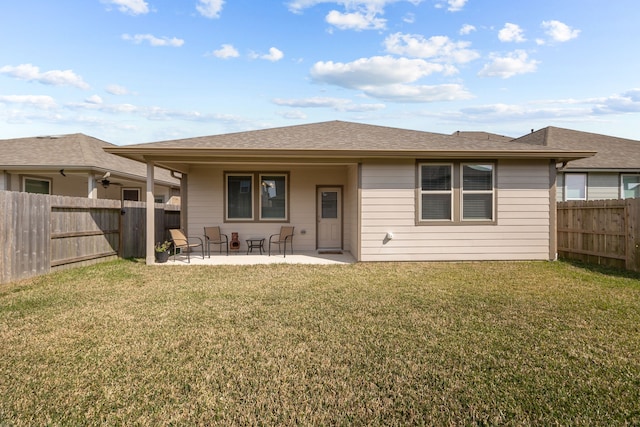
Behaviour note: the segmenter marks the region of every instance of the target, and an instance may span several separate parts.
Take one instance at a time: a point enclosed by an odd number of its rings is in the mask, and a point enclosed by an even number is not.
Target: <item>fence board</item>
[[[639,230],[640,199],[618,200],[576,201],[558,203],[558,213],[557,218],[558,230],[558,253],[559,257],[579,260],[585,262],[640,271],[640,252],[636,246],[640,243]]]
[[[31,194],[22,192],[0,191],[0,284],[47,273],[51,271],[114,259],[118,256],[145,257],[146,207],[145,202],[125,202],[124,207],[120,201]],[[180,228],[180,207],[156,204],[156,241],[165,240],[168,228]]]

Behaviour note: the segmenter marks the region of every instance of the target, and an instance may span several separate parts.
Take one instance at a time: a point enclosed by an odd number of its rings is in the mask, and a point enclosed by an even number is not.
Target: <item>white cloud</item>
[[[468,24],[466,24],[459,30],[459,34],[462,35],[467,35],[474,31],[476,31],[476,27],[472,25]]]
[[[294,13],[300,13],[305,9],[313,7],[319,4],[330,3],[340,5],[351,10],[362,9],[380,12],[383,12],[387,5],[402,2],[407,2],[416,5],[420,4],[423,0],[292,0],[287,3],[287,5],[290,11]],[[464,3],[468,0],[450,0],[450,2],[460,2]]]
[[[143,0],[102,0],[103,3],[117,5],[119,11],[130,14],[134,15],[145,14],[149,12],[148,4]]]
[[[19,79],[29,81],[35,81],[43,84],[57,86],[73,86],[82,89],[89,89],[90,86],[79,76],[71,70],[53,70],[44,72],[40,72],[39,67],[29,64],[22,64],[18,66],[4,66],[0,68],[0,74],[4,74]]]
[[[136,44],[140,44],[145,41],[149,42],[150,45],[154,47],[161,47],[165,46],[174,47],[180,47],[184,44],[184,40],[176,38],[175,37],[171,38],[166,37],[160,38],[154,36],[150,34],[139,34],[132,36],[128,34],[123,34],[122,37],[123,40],[131,41]]]
[[[249,55],[253,59],[262,59],[274,62],[276,62],[280,60],[284,57],[284,53],[278,49],[274,47],[271,47],[268,54],[265,54],[261,55],[253,52]]]
[[[374,13],[365,13],[359,12],[347,13],[343,13],[333,10],[326,16],[326,22],[342,30],[354,30],[358,31],[365,30],[375,30],[384,29],[386,25],[386,19],[377,18]]]
[[[359,90],[371,97],[397,102],[427,102],[457,99],[466,99],[472,97],[461,85],[424,86],[410,85],[418,80],[436,72],[447,72],[449,68],[441,64],[432,63],[419,59],[395,58],[389,56],[379,57],[363,58],[350,63],[316,62],[310,72],[312,79],[317,82],[330,84],[350,89]]]
[[[394,58],[390,56],[377,56],[369,58],[362,58],[349,63],[318,62],[311,68],[311,76],[315,81],[327,83],[347,88],[359,88],[374,85],[385,85],[412,82],[436,72],[442,72],[445,68],[440,64],[429,63],[421,59]]]
[[[457,84],[429,85],[414,85],[398,84],[385,86],[363,88],[364,93],[369,96],[384,100],[391,102],[414,103],[439,102],[470,99],[474,96],[461,85]]]
[[[115,84],[110,84],[106,89],[106,90],[109,94],[116,95],[127,95],[130,93],[128,89],[122,86]]]
[[[449,6],[448,10],[452,12],[456,12],[462,10],[465,5],[467,1],[468,0],[448,0],[447,2]]]
[[[238,57],[239,56],[239,52],[237,51],[233,45],[227,44],[223,44],[220,49],[216,50],[212,52],[212,55],[218,58],[225,59]]]
[[[419,35],[396,33],[387,37],[384,42],[385,46],[387,52],[399,55],[405,55],[420,58],[431,58],[436,61],[451,63],[466,63],[481,57],[476,51],[469,49],[470,42],[455,42],[444,36],[436,36],[426,39]]]
[[[56,102],[52,97],[43,95],[7,95],[3,96],[0,96],[0,103],[11,104],[18,104],[25,105],[41,109],[48,109],[56,107]]]
[[[355,104],[351,99],[322,97],[313,97],[315,98],[295,99],[274,99],[273,103],[277,105],[300,108],[329,108],[336,111],[345,112],[358,112],[375,111],[386,108],[384,104]]]
[[[210,19],[219,18],[225,0],[198,0],[198,4],[196,6],[197,11],[203,16]]]
[[[623,93],[614,95],[597,101],[593,112],[599,114],[622,113],[633,113],[640,112],[640,88],[636,88]]]
[[[512,77],[516,75],[534,72],[537,68],[539,61],[529,59],[527,53],[522,50],[517,50],[510,53],[506,56],[498,56],[494,54],[491,55],[492,61],[491,63],[485,65],[478,75],[482,77],[500,77],[504,79]]]
[[[103,100],[100,96],[96,95],[93,95],[84,100],[86,103],[95,104],[100,105],[98,104],[103,104]]]
[[[545,29],[545,33],[550,37],[553,42],[566,42],[573,39],[577,38],[579,36],[580,30],[574,29],[563,23],[559,21],[555,20],[549,21],[543,21],[541,25],[542,28]]]
[[[523,35],[523,30],[516,24],[506,23],[504,27],[499,31],[498,36],[499,40],[503,42],[515,42],[519,43],[521,42],[525,42],[526,40]]]

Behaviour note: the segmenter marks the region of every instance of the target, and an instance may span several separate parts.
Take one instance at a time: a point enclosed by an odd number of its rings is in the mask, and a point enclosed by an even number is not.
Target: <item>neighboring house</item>
[[[190,235],[202,235],[204,226],[220,225],[224,234],[239,233],[242,246],[249,237],[268,237],[286,223],[295,227],[294,247],[296,251],[339,249],[348,251],[359,261],[498,260],[547,260],[556,258],[555,201],[556,165],[594,155],[593,151],[557,149],[543,146],[517,144],[338,121],[143,144],[105,148],[108,152],[180,172],[183,180],[182,209]],[[147,240],[147,263],[153,263],[153,241]],[[152,210],[146,218],[154,219]]]
[[[71,134],[69,135],[36,137],[0,140],[0,190],[29,192],[80,197],[137,201],[146,199],[145,193],[147,172],[145,164],[104,152],[104,147],[114,147],[114,145],[83,134]],[[180,181],[172,176],[169,171],[157,168],[155,172],[155,185],[154,192],[156,202],[165,203],[172,197],[179,195]]]
[[[596,155],[592,157],[573,161],[563,167],[559,164],[558,179],[558,201],[616,199],[635,198],[640,197],[640,141],[554,127],[547,127],[513,140],[512,142],[540,146],[552,149],[585,150],[597,151]]]

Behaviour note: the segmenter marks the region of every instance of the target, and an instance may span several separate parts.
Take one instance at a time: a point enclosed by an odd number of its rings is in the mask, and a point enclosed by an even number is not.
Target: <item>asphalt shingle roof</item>
[[[80,133],[66,135],[21,138],[0,140],[0,168],[9,168],[14,167],[40,169],[57,168],[78,169],[83,168],[107,171],[146,179],[146,164],[104,152],[105,147],[115,147],[115,145]],[[155,176],[157,180],[178,184],[177,180],[171,177],[169,172],[163,169],[157,169]]]
[[[603,169],[626,170],[631,169],[640,170],[640,141],[555,127],[547,127],[513,140],[514,143],[520,143],[526,145],[542,146],[550,148],[597,151],[596,155],[592,157],[573,161],[568,164],[567,169],[580,169],[584,168],[595,169]]]
[[[354,153],[361,152],[426,152],[430,151],[473,152],[488,152],[515,153],[528,151],[544,153],[549,151],[548,147],[519,144],[509,144],[489,138],[484,133],[482,137],[456,137],[451,135],[339,121],[325,122],[267,129],[166,141],[117,147],[107,151],[139,159],[143,152],[157,154],[165,150],[175,150],[174,155],[188,155],[189,151],[201,154],[208,151],[223,150],[233,150],[238,153],[248,154],[258,150],[288,150],[312,154],[319,151],[348,152]]]

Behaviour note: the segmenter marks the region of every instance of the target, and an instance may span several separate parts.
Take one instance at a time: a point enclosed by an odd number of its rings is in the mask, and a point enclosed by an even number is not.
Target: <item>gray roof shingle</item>
[[[142,163],[105,152],[104,148],[116,146],[106,142],[80,133],[64,135],[20,138],[0,140],[0,168],[8,169],[14,167],[24,169],[28,168],[37,169],[90,169],[98,171],[107,171],[146,180],[146,165]],[[170,176],[169,171],[162,169],[156,169],[156,180],[177,185],[178,181]]]
[[[529,145],[572,150],[584,150],[597,151],[596,156],[573,161],[568,164],[567,169],[585,169],[640,170],[640,141],[555,127],[547,127],[513,140],[513,142]]]

